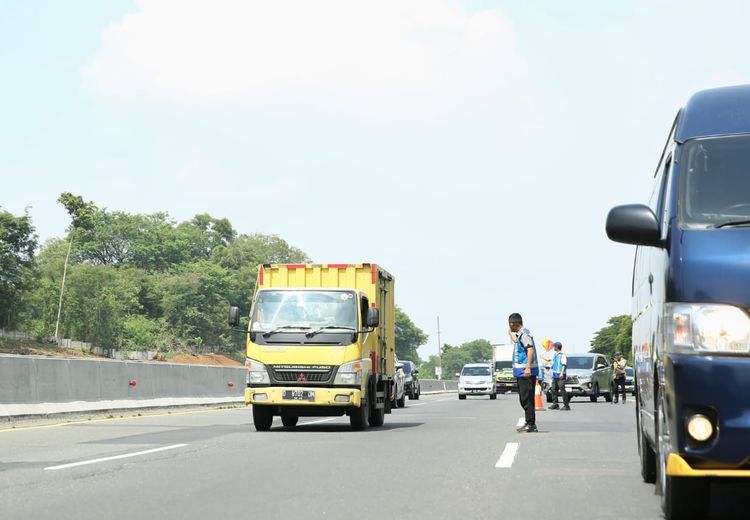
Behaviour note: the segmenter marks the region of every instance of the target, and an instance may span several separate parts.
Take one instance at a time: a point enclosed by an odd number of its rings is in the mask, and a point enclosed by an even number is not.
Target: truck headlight
[[[664,318],[666,346],[667,350],[678,353],[726,353],[747,354],[750,350],[750,317],[741,309],[730,305],[702,304],[688,304],[674,303],[666,305]]]
[[[355,361],[347,363],[340,366],[334,380],[334,385],[361,385],[362,365],[361,361]]]
[[[258,361],[247,357],[245,361],[245,366],[247,369],[247,373],[246,380],[247,384],[270,384],[270,379],[265,365]]]

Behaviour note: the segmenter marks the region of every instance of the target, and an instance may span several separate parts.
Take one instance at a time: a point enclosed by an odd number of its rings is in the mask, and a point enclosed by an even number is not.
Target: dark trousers
[[[622,400],[624,402],[626,401],[625,378],[618,378],[614,379],[614,402],[618,402],[618,393],[621,388]]]
[[[535,408],[534,395],[536,383],[536,376],[530,377],[518,377],[517,380],[520,403],[525,413],[525,420],[527,425],[535,425]]]
[[[560,392],[562,394],[563,402],[564,406],[569,406],[570,397],[565,387],[565,379],[552,379],[552,388],[553,400],[555,404],[558,404],[558,396]]]

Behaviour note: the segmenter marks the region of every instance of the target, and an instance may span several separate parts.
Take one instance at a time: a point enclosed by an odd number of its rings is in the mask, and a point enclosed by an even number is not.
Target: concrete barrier
[[[0,418],[30,415],[46,415],[60,413],[216,403],[243,403],[246,371],[243,366],[232,367],[91,359],[50,358],[37,356],[0,355]],[[419,380],[422,394],[457,392],[457,381]]]
[[[453,381],[424,379],[420,381],[420,391],[424,394],[451,392],[457,392],[457,381]]]
[[[102,360],[88,360],[31,356],[0,355],[0,418],[24,415],[45,415],[53,413],[196,404],[243,402],[246,371],[243,366],[232,367]]]

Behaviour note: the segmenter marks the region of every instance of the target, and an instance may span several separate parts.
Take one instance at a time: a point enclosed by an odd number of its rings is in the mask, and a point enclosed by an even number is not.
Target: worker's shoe
[[[534,425],[529,425],[527,424],[519,428],[517,428],[517,432],[520,433],[531,433],[538,432],[538,428]]]
[[[547,408],[551,410],[556,410],[560,408],[559,405],[560,404],[554,404],[550,406]]]
[[[564,406],[563,406],[562,410],[566,411],[570,411],[570,406],[566,405]]]

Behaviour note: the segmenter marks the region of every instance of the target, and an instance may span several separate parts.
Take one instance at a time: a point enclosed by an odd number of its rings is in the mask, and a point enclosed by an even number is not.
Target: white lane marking
[[[336,420],[336,418],[328,418],[326,419],[322,419],[308,422],[300,423],[299,422],[299,426],[311,425],[316,424],[333,421],[334,420]]]
[[[127,458],[159,452],[184,447],[188,444],[177,444],[173,445],[126,454],[89,460],[43,468],[46,470],[57,470],[80,466],[102,462]]]
[[[518,420],[517,425],[517,427],[520,427],[525,425],[526,423],[525,419],[526,418],[522,417]]]
[[[448,398],[450,399],[442,399],[436,400],[433,402],[442,402],[453,401],[456,399],[452,398]]]
[[[410,404],[409,407],[420,406],[427,404],[427,403],[422,402],[424,403]]]
[[[519,447],[519,443],[507,443],[502,453],[495,466],[495,468],[511,468]]]

